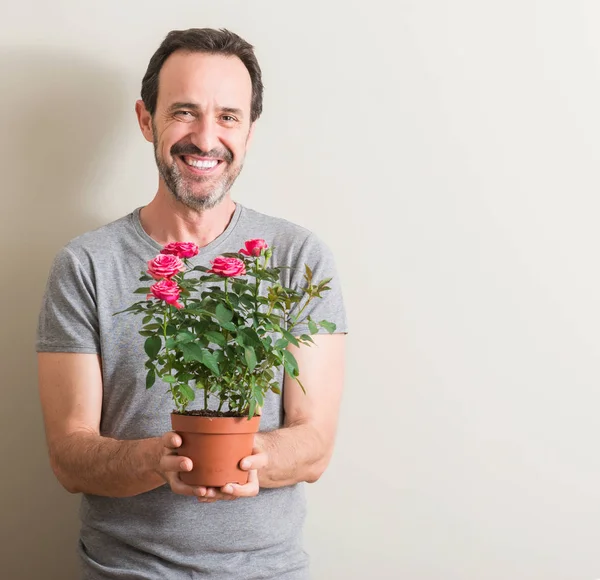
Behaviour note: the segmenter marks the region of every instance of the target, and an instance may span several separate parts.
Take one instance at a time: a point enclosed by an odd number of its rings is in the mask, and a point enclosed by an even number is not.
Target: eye
[[[224,122],[228,123],[232,123],[237,122],[237,119],[231,115],[222,115],[221,118]]]
[[[193,116],[192,112],[183,110],[179,111],[177,111],[173,114],[177,117],[184,119],[191,119]]]

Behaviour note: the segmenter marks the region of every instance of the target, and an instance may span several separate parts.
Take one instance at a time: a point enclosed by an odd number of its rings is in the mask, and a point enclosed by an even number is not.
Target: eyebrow
[[[188,102],[175,102],[169,106],[168,111],[173,112],[179,109],[190,109],[195,111],[199,111],[199,107],[196,103]],[[218,107],[218,110],[223,113],[228,113],[233,114],[240,117],[243,117],[243,112],[241,109],[233,107]]]

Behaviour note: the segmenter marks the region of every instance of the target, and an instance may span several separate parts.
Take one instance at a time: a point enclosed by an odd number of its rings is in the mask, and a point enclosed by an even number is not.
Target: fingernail
[[[187,462],[183,461],[185,462],[181,462],[180,466],[182,470],[186,470],[185,471],[189,470],[189,466],[188,466]]]
[[[242,460],[241,467],[244,469],[249,469],[251,466],[251,462],[248,460],[244,460],[243,462]]]

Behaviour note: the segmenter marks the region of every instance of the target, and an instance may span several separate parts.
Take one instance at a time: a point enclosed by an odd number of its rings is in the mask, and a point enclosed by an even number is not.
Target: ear
[[[147,141],[152,142],[154,141],[152,126],[152,117],[147,110],[143,101],[141,100],[137,100],[135,105],[135,109],[138,120],[139,125],[143,135]]]

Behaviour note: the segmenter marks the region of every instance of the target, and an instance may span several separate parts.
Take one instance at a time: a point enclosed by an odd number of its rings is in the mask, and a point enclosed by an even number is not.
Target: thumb
[[[268,455],[265,453],[259,453],[243,458],[240,462],[240,468],[245,471],[258,470],[265,468],[268,464]]]

